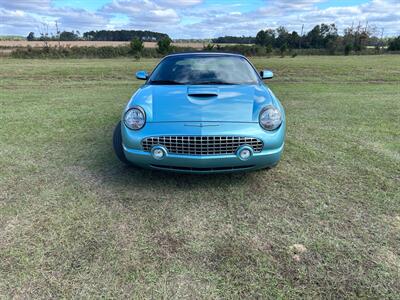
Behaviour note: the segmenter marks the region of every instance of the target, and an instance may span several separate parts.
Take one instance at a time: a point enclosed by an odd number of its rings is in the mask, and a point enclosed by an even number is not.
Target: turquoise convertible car
[[[279,162],[284,147],[285,133],[285,114],[282,105],[269,88],[262,82],[273,77],[273,72],[265,70],[258,73],[254,67],[244,56],[224,53],[208,53],[200,52],[175,54],[164,57],[150,75],[143,70],[136,73],[138,79],[145,80],[145,84],[136,91],[124,109],[121,120],[115,128],[113,139],[114,150],[118,158],[125,163],[147,168],[180,172],[201,173],[231,172],[274,167]]]

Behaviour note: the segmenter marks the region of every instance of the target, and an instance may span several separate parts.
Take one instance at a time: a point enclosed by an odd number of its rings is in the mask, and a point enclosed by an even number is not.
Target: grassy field
[[[158,62],[154,60],[0,60],[0,298],[132,297],[159,298],[228,298],[251,297],[286,298],[400,298],[400,76],[400,56],[357,57],[310,57],[254,59],[255,66],[271,68],[277,76],[269,84],[285,106],[288,120],[287,145],[282,162],[274,169],[245,174],[206,176],[180,175],[128,168],[120,164],[114,156],[111,144],[112,131],[126,102],[140,83],[133,78],[137,69],[151,69]]]

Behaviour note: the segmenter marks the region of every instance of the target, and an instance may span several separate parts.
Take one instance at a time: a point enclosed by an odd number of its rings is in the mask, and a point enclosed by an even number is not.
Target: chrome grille
[[[142,140],[142,146],[144,150],[149,152],[154,145],[161,145],[166,147],[169,153],[177,154],[198,155],[215,155],[234,154],[239,147],[243,145],[248,145],[252,147],[255,153],[261,152],[263,147],[263,142],[257,138],[230,136],[161,136],[157,137],[149,137]]]

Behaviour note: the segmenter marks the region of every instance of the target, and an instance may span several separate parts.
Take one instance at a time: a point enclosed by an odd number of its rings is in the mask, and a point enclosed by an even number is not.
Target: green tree
[[[325,24],[320,24],[322,25],[316,25],[311,31],[307,33],[306,37],[308,44],[311,48],[318,48],[316,49],[324,48],[328,48],[328,43],[331,47],[333,45],[338,36],[337,29],[334,23],[329,25]]]
[[[34,32],[30,32],[27,37],[28,42],[29,41],[31,41],[35,40]]]
[[[268,44],[266,47],[266,52],[269,56],[271,54],[273,50],[272,45],[273,44]]]
[[[289,42],[289,34],[286,28],[282,26],[281,26],[276,29],[277,35],[277,39],[276,37],[275,44],[276,48],[280,48],[284,45],[286,46],[286,50],[287,49]]]
[[[138,38],[133,38],[130,43],[131,50],[133,54],[140,54],[144,48],[143,42]]]
[[[284,57],[286,52],[288,48],[287,44],[285,43],[281,45],[279,49],[280,49],[280,53],[282,57]]]
[[[79,39],[78,35],[73,32],[64,31],[60,34],[60,38],[58,38],[62,41],[72,41],[77,40]]]
[[[352,48],[351,44],[346,44],[344,48],[344,53],[346,56],[349,55],[352,49]]]
[[[263,30],[262,30],[257,33],[255,42],[257,45],[266,46],[266,42],[267,38],[266,32]]]
[[[391,51],[400,51],[400,36],[399,36],[395,38],[390,40],[389,43],[388,50]]]
[[[359,24],[356,28],[350,27],[345,29],[343,39],[345,45],[350,44],[353,51],[359,52],[366,48],[367,43],[370,38],[371,34],[370,30],[366,27],[365,28],[360,25]]]
[[[256,37],[255,39],[255,43],[258,45],[264,46],[271,45],[271,47],[274,43],[275,39],[275,34],[274,30],[268,29],[266,30],[262,30],[258,32]]]
[[[167,54],[171,52],[172,52],[173,47],[172,49],[171,42],[172,42],[170,38],[164,38],[157,42],[158,48],[158,52],[162,54]]]
[[[334,40],[328,40],[328,43],[327,41],[325,48],[329,51],[327,52],[331,55],[335,54],[335,53],[337,46],[337,45]]]
[[[290,49],[298,48],[299,47],[300,39],[301,38],[297,32],[295,31],[293,31],[288,37],[288,45]]]

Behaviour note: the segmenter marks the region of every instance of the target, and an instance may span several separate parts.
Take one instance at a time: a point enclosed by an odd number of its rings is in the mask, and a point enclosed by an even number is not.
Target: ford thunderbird
[[[175,54],[164,57],[150,75],[145,71],[136,72],[136,78],[146,82],[133,95],[123,111],[121,118],[114,131],[113,144],[116,156],[124,163],[146,168],[179,172],[198,173],[208,173],[246,171],[274,167],[279,161],[284,148],[285,132],[285,112],[280,102],[269,88],[263,81],[273,77],[273,73],[268,70],[258,72],[248,59],[241,55],[222,53],[205,53],[200,52]]]

